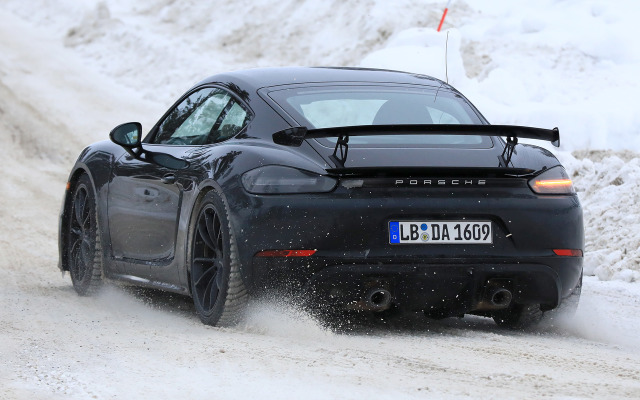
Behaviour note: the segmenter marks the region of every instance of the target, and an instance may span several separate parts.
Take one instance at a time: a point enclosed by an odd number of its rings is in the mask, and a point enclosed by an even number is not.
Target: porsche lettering
[[[487,181],[484,179],[395,179],[395,185],[398,186],[466,186],[482,186],[487,184]]]

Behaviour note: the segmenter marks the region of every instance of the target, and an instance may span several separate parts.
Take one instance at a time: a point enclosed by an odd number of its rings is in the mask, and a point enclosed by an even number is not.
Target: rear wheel
[[[537,325],[542,320],[544,313],[540,308],[540,304],[529,304],[525,305],[521,304],[516,304],[506,309],[494,313],[493,318],[497,325],[512,329],[523,329]]]
[[[85,173],[78,179],[73,192],[71,205],[68,216],[68,224],[67,257],[70,274],[74,288],[78,294],[83,296],[95,294],[102,284],[102,269],[101,244],[97,221],[96,201],[94,192],[89,177]]]
[[[552,324],[560,319],[572,318],[575,314],[578,306],[581,293],[582,281],[582,274],[578,283],[569,296],[564,298],[559,306],[554,309],[547,311],[542,311],[539,304],[527,305],[517,304],[507,309],[498,311],[493,315],[494,321],[500,326],[512,329],[525,329],[539,324],[543,322]]]
[[[246,306],[248,298],[240,273],[236,242],[230,224],[226,207],[221,197],[214,191],[209,191],[201,201],[191,227],[191,247],[190,252],[191,270],[190,275],[192,295],[196,311],[202,322],[208,325],[228,326],[234,325],[239,321]]]

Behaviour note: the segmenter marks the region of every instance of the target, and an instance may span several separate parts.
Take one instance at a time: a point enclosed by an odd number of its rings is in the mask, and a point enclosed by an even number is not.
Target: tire
[[[521,304],[517,304],[505,309],[494,313],[493,318],[497,325],[506,328],[519,330],[529,328],[539,324],[542,320],[544,313],[540,308],[540,304],[529,304],[525,305]]]
[[[493,316],[494,321],[500,326],[512,329],[525,329],[537,326],[543,322],[547,324],[552,325],[559,320],[570,319],[575,315],[578,306],[581,293],[582,283],[582,274],[577,285],[567,297],[565,297],[557,307],[548,311],[542,311],[539,304],[527,305],[517,304],[507,309],[496,312]]]
[[[235,236],[229,220],[227,208],[223,200],[213,189],[203,197],[199,204],[192,220],[190,232],[190,248],[189,255],[191,292],[197,314],[204,324],[215,326],[233,326],[239,322],[246,308],[248,297],[240,272],[239,259]]]
[[[93,295],[98,292],[103,282],[100,232],[98,228],[96,198],[89,176],[83,173],[78,180],[74,188],[68,216],[67,249],[67,257],[69,270],[74,289],[81,296]]]

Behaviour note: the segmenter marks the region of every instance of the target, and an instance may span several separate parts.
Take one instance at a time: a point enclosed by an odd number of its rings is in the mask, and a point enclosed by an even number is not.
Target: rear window
[[[435,88],[383,86],[341,86],[325,87],[299,87],[275,90],[268,93],[269,97],[277,103],[299,124],[311,128],[326,128],[346,126],[373,125],[421,124],[482,124],[481,120],[461,95]],[[391,136],[363,136],[350,138],[349,144],[362,147],[427,145],[441,147],[461,146],[478,148],[491,147],[491,138],[480,136],[446,135],[393,135]],[[336,139],[331,138],[317,140],[322,144],[333,147]]]

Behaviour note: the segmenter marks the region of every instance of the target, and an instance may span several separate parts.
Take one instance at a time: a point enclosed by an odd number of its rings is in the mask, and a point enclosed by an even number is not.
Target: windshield
[[[346,126],[373,125],[426,124],[482,124],[481,120],[465,99],[456,93],[429,87],[363,86],[340,86],[324,87],[300,87],[276,90],[269,92],[269,97],[277,103],[299,124],[311,128],[326,128]],[[414,145],[419,144],[440,146],[491,147],[490,138],[481,136],[445,135],[392,135],[388,136],[363,136],[350,138],[350,145]],[[333,148],[336,138],[318,140]]]

